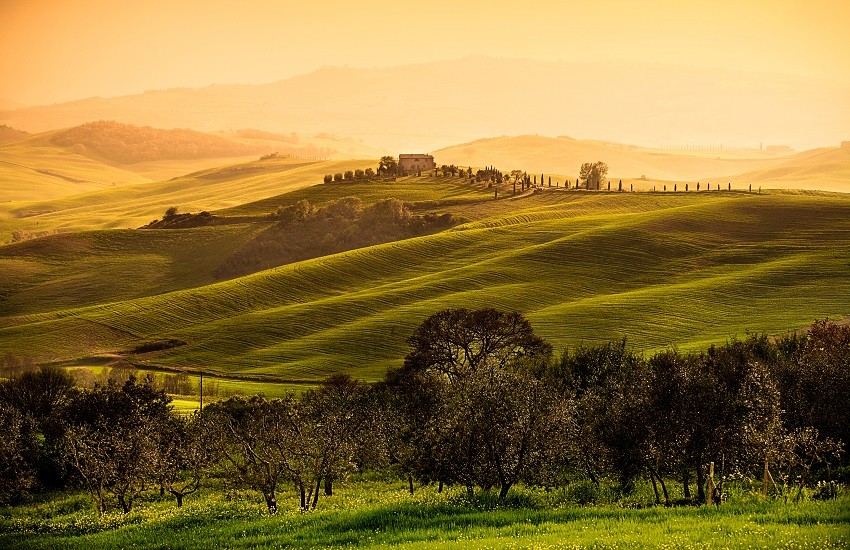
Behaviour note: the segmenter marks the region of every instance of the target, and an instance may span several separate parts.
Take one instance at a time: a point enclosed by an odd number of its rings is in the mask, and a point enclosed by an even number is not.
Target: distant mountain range
[[[840,84],[788,76],[697,69],[652,64],[548,62],[471,57],[453,61],[372,69],[331,67],[266,85],[215,85],[198,89],[172,89],[112,98],[91,98],[60,104],[0,110],[0,122],[31,133],[63,128],[101,119],[165,128],[189,128],[202,131],[254,128],[271,132],[336,133],[387,149],[402,152],[426,151],[487,136],[533,134],[593,137],[643,145],[730,145],[787,144],[799,149],[841,142],[850,136],[850,88]]]

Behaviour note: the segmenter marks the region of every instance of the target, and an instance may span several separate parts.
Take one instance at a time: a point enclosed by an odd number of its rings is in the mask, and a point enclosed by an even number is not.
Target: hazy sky
[[[0,98],[32,105],[100,95],[104,97],[179,86],[199,87],[214,83],[268,83],[326,65],[377,66],[450,59],[477,54],[505,57],[553,60],[635,60],[707,67],[777,72],[850,82],[850,1],[762,1],[652,1],[518,1],[484,0],[370,1],[282,0],[267,1],[93,0],[0,0]]]

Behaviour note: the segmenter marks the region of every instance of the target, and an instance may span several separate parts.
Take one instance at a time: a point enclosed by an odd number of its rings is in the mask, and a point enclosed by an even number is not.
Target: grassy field
[[[34,232],[68,232],[105,229],[136,228],[162,216],[167,208],[177,206],[184,212],[191,212],[219,210],[267,198],[321,182],[324,174],[372,166],[374,161],[316,161],[279,158],[214,168],[165,181],[121,186],[71,196],[24,202],[18,201],[9,202],[0,191],[0,242],[10,242],[12,231],[16,229]]]
[[[471,502],[452,488],[439,495],[434,487],[424,487],[411,497],[401,482],[362,481],[335,486],[335,495],[322,500],[316,512],[298,513],[293,494],[279,494],[281,508],[276,516],[266,515],[261,498],[252,493],[208,488],[188,497],[184,507],[178,510],[170,499],[151,499],[126,516],[112,512],[98,518],[87,495],[76,493],[45,496],[40,500],[5,511],[0,520],[0,546],[20,548],[94,548],[139,547],[196,548],[340,548],[353,546],[371,548],[602,548],[816,548],[821,549],[846,548],[850,542],[850,500],[845,496],[836,501],[789,504],[741,493],[720,507],[634,508],[648,505],[646,492],[619,502],[579,507],[572,501],[570,488],[549,493],[519,488],[503,505],[480,495]]]
[[[117,301],[164,293],[173,290],[205,285],[216,281],[213,272],[220,264],[223,255],[240,247],[261,227],[249,224],[206,227],[177,231],[104,230],[59,234],[0,247],[0,271],[3,275],[0,285],[0,310],[7,314],[30,313]]]
[[[380,378],[388,367],[398,366],[407,349],[405,339],[424,318],[443,307],[495,307],[522,311],[540,334],[559,347],[626,337],[638,350],[652,351],[673,346],[689,350],[751,331],[774,334],[805,326],[817,318],[850,315],[850,196],[825,194],[669,193],[593,193],[553,191],[512,199],[464,202],[444,207],[473,221],[448,232],[304,261],[225,282],[123,301],[107,293],[84,308],[49,307],[51,296],[32,291],[18,301],[19,314],[0,317],[0,351],[33,356],[42,361],[66,360],[129,349],[145,340],[177,338],[189,345],[133,358],[141,364],[173,369],[200,368],[227,375],[272,375],[288,381],[315,381],[340,370],[370,381]],[[428,184],[410,181],[397,187]]]

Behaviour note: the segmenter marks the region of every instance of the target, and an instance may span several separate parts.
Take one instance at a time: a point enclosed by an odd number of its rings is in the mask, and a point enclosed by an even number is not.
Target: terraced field
[[[132,299],[106,294],[103,303],[75,308],[69,304],[27,309],[24,297],[0,319],[0,351],[33,356],[42,361],[67,360],[130,349],[142,341],[176,338],[188,345],[132,358],[139,363],[166,368],[199,368],[231,376],[267,375],[290,381],[314,381],[339,370],[372,381],[400,362],[406,351],[405,339],[426,316],[444,307],[493,307],[523,311],[538,332],[558,347],[625,337],[638,349],[650,351],[674,345],[687,350],[751,331],[775,334],[807,325],[816,318],[850,315],[850,197],[836,194],[660,193],[593,193],[550,190],[516,199],[475,200],[490,190],[431,189],[420,198],[469,219],[469,223],[439,234],[361,249],[292,264],[229,281]],[[276,204],[302,197],[317,203],[329,200],[331,186],[320,186],[275,198]],[[428,180],[399,182],[395,191],[413,193]],[[227,212],[241,214],[268,211],[269,202]],[[142,281],[143,293],[168,287]],[[245,237],[232,227],[226,240]],[[346,190],[356,195],[356,184]]]

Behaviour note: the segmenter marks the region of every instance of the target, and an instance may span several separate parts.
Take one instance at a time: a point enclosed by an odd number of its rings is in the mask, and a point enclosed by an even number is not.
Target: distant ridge
[[[578,140],[566,137],[555,138],[535,135],[505,136],[483,139],[433,151],[437,163],[480,166],[495,164],[501,170],[523,169],[562,175],[576,179],[581,163],[603,161],[609,165],[609,178],[645,178],[660,180],[695,181],[771,167],[790,157],[756,149],[744,151],[685,151],[653,149],[605,141],[589,140]]]
[[[0,143],[4,143],[21,139],[23,139],[30,135],[29,133],[16,129],[6,125],[0,125]]]
[[[32,132],[52,130],[102,119],[163,128],[181,127],[204,131],[250,128],[284,134],[294,131],[309,135],[330,131],[394,151],[424,151],[488,136],[531,134],[585,136],[652,145],[664,143],[687,144],[718,143],[756,146],[761,142],[787,144],[798,150],[840,141],[850,126],[850,90],[846,85],[789,76],[635,63],[570,63],[471,57],[458,60],[382,68],[330,67],[265,85],[216,85],[197,89],[179,88],[111,98],[90,98],[66,103],[0,111],[0,122]]]
[[[269,148],[239,142],[214,135],[187,129],[161,129],[100,120],[56,132],[50,140],[53,144],[71,148],[74,152],[82,154],[91,153],[112,161],[128,164],[150,161],[240,156],[266,152]]]

